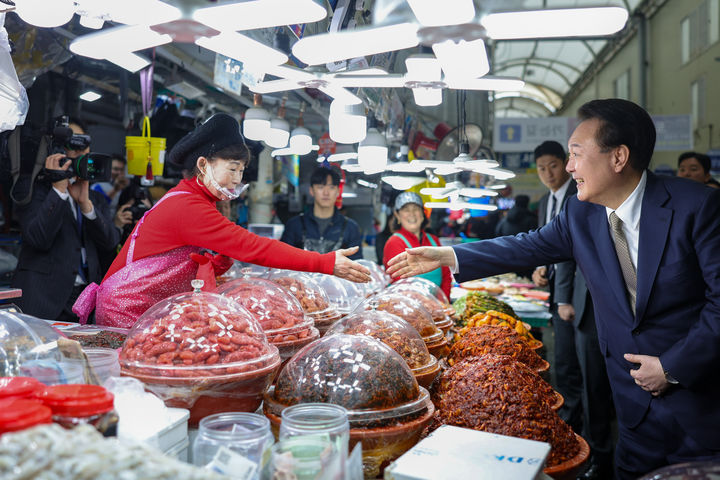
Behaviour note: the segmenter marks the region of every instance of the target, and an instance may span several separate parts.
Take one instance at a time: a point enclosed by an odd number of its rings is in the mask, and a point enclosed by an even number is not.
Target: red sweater
[[[279,241],[258,236],[231,222],[218,211],[215,204],[217,200],[205,187],[199,184],[194,178],[181,181],[172,191],[185,191],[190,193],[171,197],[147,214],[136,241],[133,261],[138,259],[169,251],[182,246],[195,246],[211,250],[238,260],[263,266],[329,274],[333,273],[335,261],[335,253],[320,254],[295,248]],[[130,241],[127,240],[105,276],[107,278],[125,266]]]
[[[397,236],[391,235],[385,245],[383,253],[383,263],[386,269],[390,259],[406,250],[407,246],[403,240]],[[422,246],[433,246],[428,240],[425,232],[422,232],[422,242],[420,242],[418,237],[404,228],[400,228],[397,233],[402,234],[414,248]],[[452,276],[448,267],[441,267],[442,279],[442,283],[440,287],[449,299],[452,280]],[[440,242],[437,236],[427,233],[435,241],[437,246],[440,246]]]

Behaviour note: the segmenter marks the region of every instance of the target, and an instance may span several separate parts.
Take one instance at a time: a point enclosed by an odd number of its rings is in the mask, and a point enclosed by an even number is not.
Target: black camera
[[[88,181],[105,182],[110,181],[111,175],[112,156],[101,153],[91,152],[77,158],[61,160],[61,165],[67,160],[72,160],[68,170],[46,170],[46,175],[53,182],[77,176]],[[87,149],[91,143],[91,136],[83,134],[75,134],[69,126],[69,117],[63,115],[57,119],[52,135],[49,154],[63,153],[67,150],[82,151]]]
[[[138,188],[135,193],[134,203],[130,206],[128,210],[132,213],[132,218],[133,222],[135,222],[142,218],[144,214],[151,208],[147,206],[143,201],[149,198],[147,190],[143,188]]]

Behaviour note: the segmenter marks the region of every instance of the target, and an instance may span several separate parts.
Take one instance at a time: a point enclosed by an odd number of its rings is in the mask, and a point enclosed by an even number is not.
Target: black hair
[[[695,152],[689,151],[691,152],[686,152],[680,155],[678,159],[678,168],[685,159],[691,158],[695,158],[699,162],[703,169],[706,174],[710,172],[711,166],[711,160],[709,156],[701,153]]]
[[[544,142],[534,149],[534,159],[536,160],[540,157],[546,155],[550,155],[556,157],[560,159],[564,162],[568,159],[564,147],[560,143],[550,140]]]
[[[656,130],[651,117],[643,108],[633,102],[621,99],[600,99],[587,102],[578,109],[578,116],[581,121],[593,119],[598,119],[601,123],[595,139],[599,147],[605,152],[617,147],[624,145],[629,149],[629,165],[636,171],[641,172],[647,169],[650,163],[654,149],[656,138]]]
[[[515,197],[515,206],[520,208],[524,208],[527,209],[529,204],[529,197],[526,195],[520,194]]]
[[[84,134],[88,134],[88,130],[87,125],[86,123],[74,117],[69,117],[68,122],[69,125],[75,124],[76,125],[82,129],[83,133]]]
[[[251,156],[249,148],[243,144],[234,144],[221,149],[217,151],[213,151],[212,145],[207,156],[208,162],[211,163],[218,159],[237,161],[241,161],[246,168],[251,160]],[[201,173],[197,166],[196,162],[192,169],[191,177],[196,176]]]
[[[338,172],[334,169],[321,166],[317,166],[314,170],[311,175],[310,180],[310,185],[324,185],[326,182],[328,176],[330,176],[332,184],[336,186],[340,186],[340,176]]]
[[[125,165],[127,164],[127,160],[126,159],[122,154],[117,153],[113,153],[110,155],[111,159],[112,160],[116,160],[121,162]]]

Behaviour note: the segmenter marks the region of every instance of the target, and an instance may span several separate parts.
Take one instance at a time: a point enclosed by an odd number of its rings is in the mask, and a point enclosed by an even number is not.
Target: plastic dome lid
[[[235,301],[214,293],[199,292],[175,295],[159,302],[146,311],[138,320],[130,331],[120,353],[120,363],[123,373],[161,377],[202,377],[237,374],[254,371],[280,362],[277,348],[268,343],[262,328],[253,315]]]
[[[406,283],[402,284],[393,284],[386,291],[393,292],[399,292],[403,295],[408,297],[418,302],[431,313],[433,321],[438,322],[442,322],[447,320],[447,306],[442,304],[434,295],[424,288],[415,284]]]
[[[380,310],[369,310],[354,313],[335,323],[328,331],[326,335],[340,334],[365,335],[379,340],[401,355],[411,369],[415,376],[436,367],[438,361],[429,353],[424,341],[412,325],[396,315]]]
[[[305,273],[286,270],[275,270],[270,272],[269,279],[287,289],[299,300],[302,307],[306,313],[317,315],[328,312],[332,310],[328,297],[317,284],[310,275]]]
[[[366,425],[390,419],[399,420],[426,410],[428,399],[427,391],[420,387],[403,358],[383,343],[373,338],[357,335],[336,334],[319,339],[306,346],[292,357],[277,377],[275,389],[267,397],[269,410],[278,415],[282,408],[300,403],[332,403],[346,408],[351,425]]]
[[[421,289],[433,295],[441,303],[447,307],[451,307],[451,304],[447,296],[441,288],[433,282],[422,277],[414,276],[416,277],[410,277],[398,280],[394,285],[401,285],[405,284],[416,285]]]
[[[312,278],[327,296],[331,305],[342,315],[348,314],[360,303],[365,299],[365,292],[359,284],[331,275],[319,274],[315,274]]]
[[[61,361],[62,357],[54,343],[61,335],[44,321],[31,316],[19,313],[15,313],[5,310],[0,310],[0,376],[14,376],[23,374],[23,368],[42,363],[54,367]]]
[[[42,392],[45,387],[46,386],[36,379],[31,377],[2,377],[0,380],[0,399],[13,398],[23,398],[34,397],[37,393]]]
[[[385,292],[374,295],[362,303],[357,309],[370,310],[376,310],[385,311],[401,318],[413,326],[426,344],[430,344],[442,339],[443,335],[442,331],[436,326],[429,311],[416,301],[411,299],[404,295],[399,293],[390,292],[386,290]]]
[[[245,278],[227,282],[217,289],[217,293],[234,300],[254,315],[265,332],[266,336],[272,340],[276,334],[296,333],[311,328],[313,324],[312,319],[306,315],[300,303],[287,289],[272,281],[260,278]]]
[[[389,282],[388,277],[386,275],[383,267],[372,261],[364,259],[359,259],[355,261],[369,269],[371,277],[371,281],[367,284],[369,290],[373,293],[379,292],[386,287]]]

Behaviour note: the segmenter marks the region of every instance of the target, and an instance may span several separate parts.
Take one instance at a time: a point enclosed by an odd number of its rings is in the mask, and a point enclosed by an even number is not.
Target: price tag
[[[213,459],[205,468],[209,469],[222,474],[227,475],[239,480],[249,480],[254,478],[258,467],[255,463],[241,455],[223,446],[224,447],[220,447]]]

